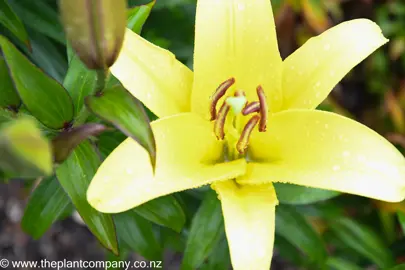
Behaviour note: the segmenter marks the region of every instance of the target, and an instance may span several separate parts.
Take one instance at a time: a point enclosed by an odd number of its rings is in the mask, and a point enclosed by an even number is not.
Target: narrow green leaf
[[[185,249],[187,237],[186,238],[185,233],[178,233],[172,230],[165,227],[161,227],[160,230],[160,237],[163,244],[164,250],[168,249],[179,253],[183,253]]]
[[[388,269],[389,270],[405,270],[405,264],[399,264],[401,265],[397,265],[393,267]]]
[[[54,160],[57,163],[61,163],[68,157],[75,147],[83,141],[91,136],[95,136],[107,129],[104,125],[96,123],[89,123],[81,126],[70,129],[62,132],[55,137],[52,141]]]
[[[117,242],[115,232],[112,216],[107,214],[102,214],[91,207],[87,201],[86,194],[88,186],[101,162],[95,150],[89,142],[82,142],[73,152],[65,162],[56,169],[56,175],[61,185],[71,199],[77,210],[90,230],[99,240],[103,245],[114,253],[118,252]]]
[[[111,123],[129,137],[133,138],[135,140],[148,151],[153,165],[155,164],[156,152],[156,147],[152,130],[150,126],[149,121],[142,104],[134,97],[121,85],[117,85],[102,92],[100,96],[90,96],[86,98],[86,106],[95,114],[106,121]]]
[[[400,211],[397,212],[398,219],[402,229],[403,234],[405,235],[405,213],[404,213]]]
[[[158,198],[143,204],[133,209],[139,215],[148,220],[160,225],[165,226],[179,232],[181,231],[186,221],[186,218],[183,210],[178,201],[171,195],[166,196]]]
[[[382,268],[392,267],[394,264],[394,260],[392,255],[389,249],[378,235],[368,227],[358,223],[351,219],[345,218],[341,218],[331,222],[330,227],[334,234],[349,247],[356,251],[360,254],[367,258]]]
[[[44,34],[44,35],[49,37],[62,44],[65,44],[66,42],[63,29],[60,21],[58,12],[54,9],[45,1],[18,0],[8,0],[10,5],[16,13],[26,25],[40,33]]]
[[[51,147],[47,139],[43,137],[34,120],[27,118],[23,118],[18,120],[12,121],[3,125],[0,131],[0,151],[1,155],[0,162],[0,169],[7,173],[9,177],[32,178],[51,174],[52,170],[52,164]]]
[[[276,208],[276,234],[282,236],[297,248],[304,252],[310,260],[321,264],[325,261],[327,254],[325,246],[319,235],[315,231],[313,228],[306,220],[294,207],[290,206],[281,205]]]
[[[329,267],[333,270],[361,270],[364,268],[359,267],[353,263],[348,261],[341,258],[333,257],[329,257],[327,260],[326,265]]]
[[[231,263],[229,249],[228,243],[225,237],[224,238],[224,239],[218,243],[218,244],[215,248],[212,253],[209,257],[207,263],[203,265],[200,269],[203,270],[219,270],[230,269]]]
[[[62,188],[55,176],[51,177],[48,177],[42,180],[39,184],[33,191],[30,196],[29,200],[25,209],[21,224],[23,230],[35,239],[39,239],[50,227],[67,209],[71,207],[71,203],[69,197]]]
[[[120,252],[119,256],[116,255],[110,252],[109,251],[106,255],[106,261],[105,270],[127,270],[127,263],[129,263],[128,258],[128,253],[125,249],[124,251],[120,250]]]
[[[64,80],[63,85],[67,90],[72,98],[75,108],[75,115],[77,115],[82,109],[84,105],[84,98],[89,95],[93,93],[95,88],[97,75],[95,71],[87,69],[87,68],[80,60],[77,55],[73,54],[66,76]]]
[[[23,102],[27,108],[37,119],[50,128],[59,129],[72,121],[73,117],[73,106],[71,98],[65,89],[57,82],[42,72],[36,67],[20,52],[16,48],[13,44],[0,35],[0,45],[3,53],[16,89]]]
[[[22,42],[29,47],[30,47],[28,36],[23,24],[20,19],[11,8],[6,0],[0,0],[0,24],[4,25],[8,30],[12,33]]]
[[[47,74],[57,81],[58,83],[62,83],[62,82],[67,70],[67,63],[66,59],[57,46],[57,43],[52,42],[52,40],[35,31],[33,31],[28,28],[32,46],[32,52],[30,56],[35,64],[43,70]]]
[[[127,137],[119,131],[111,131],[113,132],[106,131],[99,136],[96,138],[98,138],[97,142],[97,146],[101,154],[103,159],[105,159],[120,143],[124,141]]]
[[[156,0],[154,0],[149,3],[144,5],[136,6],[132,8],[128,9],[127,14],[128,18],[127,19],[127,27],[129,28],[136,33],[140,33],[144,24],[146,20],[149,16],[152,9],[156,2]]]
[[[151,223],[140,216],[132,210],[122,213],[114,215],[114,219],[117,230],[117,232],[120,243],[124,243],[126,245],[131,249],[144,257],[149,260],[161,260],[162,256],[162,249],[156,237],[155,237]]]
[[[200,207],[193,218],[182,263],[181,269],[185,270],[188,269],[197,269],[211,253],[217,245],[224,233],[224,223],[222,214],[220,201],[217,198],[217,194],[211,190],[207,192],[207,193]]]
[[[274,248],[278,251],[278,255],[282,258],[290,262],[295,265],[297,265],[304,266],[308,260],[306,256],[294,245],[286,239],[284,237],[277,235],[275,235],[275,237]]]
[[[5,108],[7,107],[12,109],[15,110],[20,106],[21,102],[20,98],[14,88],[12,80],[8,72],[8,69],[5,60],[0,55],[0,107],[4,107]]]
[[[284,183],[274,183],[274,185],[277,195],[278,200],[282,203],[287,204],[295,204],[293,205],[302,204],[308,204],[329,199],[340,195],[339,192],[321,189],[312,188],[290,184]]]
[[[0,125],[2,125],[4,123],[11,121],[11,120],[15,120],[16,116],[16,113],[6,109],[0,108]]]

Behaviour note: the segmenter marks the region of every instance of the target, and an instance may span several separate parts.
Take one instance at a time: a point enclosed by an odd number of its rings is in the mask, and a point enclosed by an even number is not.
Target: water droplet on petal
[[[242,3],[238,3],[238,5],[237,6],[240,11],[243,11],[245,9],[245,5]]]

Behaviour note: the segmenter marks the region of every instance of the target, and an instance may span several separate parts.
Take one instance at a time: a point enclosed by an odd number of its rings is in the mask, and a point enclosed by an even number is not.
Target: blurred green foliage
[[[56,169],[57,178],[49,177],[41,181],[30,197],[22,223],[23,229],[37,239],[73,204],[91,230],[106,247],[122,255],[134,251],[151,260],[161,259],[163,249],[169,249],[184,254],[183,269],[228,269],[230,265],[228,246],[224,234],[223,222],[216,197],[204,188],[158,199],[119,215],[103,215],[90,208],[85,199],[86,188],[100,162],[99,153],[104,158],[126,137],[116,129],[112,129],[95,139],[81,144],[62,166]],[[275,255],[272,266],[276,269],[284,269],[289,265],[299,269],[333,269],[337,270],[380,269],[404,269],[405,255],[405,203],[390,204],[354,196],[281,184],[276,187],[282,205],[277,209]],[[62,128],[74,123],[72,119],[79,117],[84,107],[84,97],[91,94],[96,84],[96,74],[85,67],[68,47],[55,0],[0,0],[0,27],[2,54],[0,58],[0,125],[23,115],[31,114],[46,126],[38,125],[46,138],[53,139]],[[390,42],[357,67],[337,86],[321,108],[342,114],[364,123],[386,137],[401,149],[405,149],[405,2],[401,0],[384,1],[368,0],[272,0],[279,36],[279,49],[284,58],[309,38],[342,21],[365,16],[377,22]],[[192,68],[195,9],[196,0],[158,0],[143,28],[143,36],[155,44],[170,50],[183,62]],[[129,0],[129,26],[139,32],[153,5],[138,7],[151,1]],[[18,71],[23,81],[13,89],[4,65],[10,55],[20,61],[15,67],[9,65],[10,75]],[[31,76],[35,73],[39,86],[27,90],[23,76]],[[45,109],[44,104],[55,109],[51,120],[40,121]],[[92,115],[87,121],[106,123]],[[7,135],[1,125],[1,138]],[[39,68],[32,71],[32,63]],[[53,89],[45,93],[42,88]],[[34,90],[40,91],[32,97]]]

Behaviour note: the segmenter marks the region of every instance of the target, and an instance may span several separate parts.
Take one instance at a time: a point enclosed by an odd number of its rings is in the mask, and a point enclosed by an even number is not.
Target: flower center
[[[233,149],[227,149],[233,157],[232,150],[236,148],[237,152],[241,155],[245,154],[249,144],[250,135],[256,126],[258,125],[259,132],[265,132],[268,116],[268,107],[263,88],[259,85],[256,90],[257,91],[258,101],[248,102],[244,91],[240,90],[235,91],[234,96],[226,96],[225,97],[227,91],[235,82],[235,78],[231,78],[220,84],[211,98],[210,111],[211,117],[211,121],[214,121],[214,132],[218,140],[224,140],[226,131],[228,132],[230,136],[227,135],[228,147]],[[242,129],[239,128],[239,124],[244,116],[250,117]],[[224,96],[225,98],[219,110],[216,109],[218,103]],[[227,127],[226,120],[231,117],[232,119],[232,124]],[[233,141],[236,142],[236,146],[232,143]],[[229,114],[231,110],[233,114]]]

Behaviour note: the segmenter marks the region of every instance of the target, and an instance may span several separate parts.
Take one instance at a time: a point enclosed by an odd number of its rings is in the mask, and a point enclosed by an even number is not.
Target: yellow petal
[[[187,113],[161,119],[152,123],[152,127],[155,137],[157,148],[157,155],[155,177],[153,174],[148,152],[132,139],[127,139],[112,152],[100,167],[90,185],[87,195],[88,202],[96,209],[102,212],[114,213],[125,211],[157,197],[207,184],[217,180],[225,180],[245,173],[245,163],[243,159],[225,163],[216,163],[222,156],[223,144],[216,140],[209,122],[194,114]]]
[[[249,269],[260,270],[269,270],[273,253],[275,221],[275,207],[278,203],[274,189],[272,184],[237,186],[233,180],[219,182],[214,183],[213,187],[219,195],[221,201],[224,218],[226,235],[228,240],[233,269],[238,270],[245,270]]]
[[[281,76],[282,62],[279,54],[273,16],[270,1],[266,0],[231,0],[227,1],[205,0],[199,0],[197,5],[194,62],[194,71],[195,75],[192,96],[192,111],[208,117],[209,101],[211,96],[219,85],[229,78],[234,77],[236,82],[232,90],[239,89],[246,91],[249,100],[257,100],[256,87],[261,84],[265,90],[270,103],[270,108],[275,109],[281,105]]]
[[[405,196],[405,159],[397,149],[385,139],[374,131],[355,121],[333,113],[314,110],[291,110],[275,114],[269,119],[267,133],[256,133],[252,135],[250,145],[250,157],[258,162],[249,164],[247,174],[238,182],[243,183],[287,182],[299,185],[345,192],[388,201],[402,201]]]
[[[141,101],[154,113],[159,117],[170,116],[178,113],[190,111],[190,100],[193,77],[193,73],[186,66],[179,62],[171,52],[154,45],[128,29],[127,30],[125,36],[123,47],[117,60],[111,68],[113,75],[118,78],[125,88]]]
[[[334,87],[349,71],[373,52],[388,41],[382,34],[380,27],[368,19],[358,19],[342,23],[311,39],[286,59],[283,63],[283,78],[282,82],[283,94],[283,109],[311,109],[315,108],[324,100]]]

